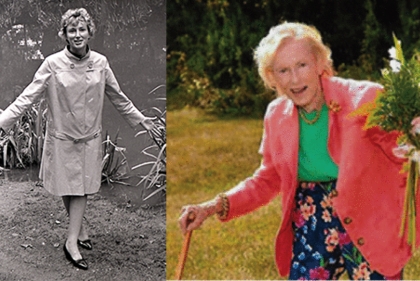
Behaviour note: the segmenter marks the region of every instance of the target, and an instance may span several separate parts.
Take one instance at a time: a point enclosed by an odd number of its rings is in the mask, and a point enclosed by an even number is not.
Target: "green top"
[[[300,129],[298,159],[298,179],[301,181],[328,181],[337,179],[338,173],[338,167],[332,160],[328,152],[327,144],[328,138],[328,107],[324,104],[321,110],[319,119],[314,124],[307,124],[299,114],[299,123]],[[312,120],[316,118],[317,112],[315,111],[308,113],[304,112],[302,112],[308,120]]]

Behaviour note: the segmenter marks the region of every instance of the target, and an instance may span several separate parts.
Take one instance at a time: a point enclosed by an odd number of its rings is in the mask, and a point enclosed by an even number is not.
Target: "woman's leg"
[[[72,196],[62,196],[62,199],[66,210],[68,215],[69,215],[69,211],[70,197]]]
[[[78,239],[82,241],[89,239],[89,236],[82,222]],[[71,196],[63,196],[62,199],[66,210],[68,215],[70,215],[69,209],[70,204],[70,200]]]
[[[77,246],[77,242],[80,232],[83,218],[87,203],[87,196],[64,196],[63,199],[64,204],[69,214],[69,222],[68,235],[66,243],[66,247],[69,252],[74,260],[82,259],[82,257]]]

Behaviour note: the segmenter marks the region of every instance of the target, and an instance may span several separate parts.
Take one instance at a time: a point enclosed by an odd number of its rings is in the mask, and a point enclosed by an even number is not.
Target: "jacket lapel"
[[[345,106],[342,101],[339,87],[334,87],[334,83],[331,79],[333,78],[322,78],[322,85],[324,93],[325,100],[328,108],[328,150],[331,157],[335,164],[339,165],[340,161],[341,141],[342,134],[341,133],[341,124],[342,122],[338,119],[342,117],[343,109],[342,107]]]
[[[278,116],[272,120],[277,120],[275,126],[275,142],[273,145],[277,154],[275,159],[273,160],[276,164],[277,168],[281,170],[281,175],[288,176],[288,179],[284,178],[283,177],[282,182],[288,185],[295,185],[297,178],[297,167],[299,140],[299,130],[298,113],[296,108],[291,100],[286,100],[281,108],[278,112]]]

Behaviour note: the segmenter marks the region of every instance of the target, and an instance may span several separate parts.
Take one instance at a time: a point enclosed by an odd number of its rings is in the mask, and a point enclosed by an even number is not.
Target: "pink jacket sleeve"
[[[226,192],[229,202],[229,210],[227,218],[222,221],[228,221],[234,218],[250,213],[258,208],[267,204],[280,193],[280,177],[275,168],[270,149],[272,146],[270,143],[270,133],[268,124],[269,117],[271,114],[267,113],[265,119],[264,124],[264,132],[259,152],[262,156],[262,161],[260,167],[255,172],[252,177],[246,179],[233,188]]]

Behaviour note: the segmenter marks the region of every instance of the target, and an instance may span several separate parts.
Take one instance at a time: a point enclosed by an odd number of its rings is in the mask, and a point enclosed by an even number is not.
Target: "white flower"
[[[393,59],[393,60],[390,61],[390,66],[392,70],[392,72],[397,73],[400,71],[401,67],[401,62],[398,61]]]
[[[395,59],[397,59],[397,52],[395,47],[393,47],[388,50],[388,51],[390,55],[390,58]]]
[[[420,153],[417,149],[416,152],[415,150],[409,158],[412,162],[413,161],[420,162]]]

